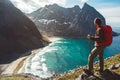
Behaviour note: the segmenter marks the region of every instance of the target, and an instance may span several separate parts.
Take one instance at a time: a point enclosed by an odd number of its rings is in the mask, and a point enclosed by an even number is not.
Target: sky
[[[46,5],[57,3],[59,5],[63,7],[73,7],[75,5],[79,5],[81,9],[82,7],[85,2],[89,4],[89,5],[93,7],[105,17],[106,21],[107,24],[112,26],[113,27],[120,27],[120,0],[10,0],[13,4],[23,12],[26,13],[30,13],[40,8],[40,7],[44,7]]]

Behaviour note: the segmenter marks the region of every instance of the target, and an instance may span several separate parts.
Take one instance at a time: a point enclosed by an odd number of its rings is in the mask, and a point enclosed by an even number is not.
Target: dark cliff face
[[[34,49],[38,48],[43,47],[42,38],[41,34],[40,33],[37,29],[34,23],[28,18],[18,9],[15,7],[14,6],[9,0],[1,0],[0,3],[0,54],[6,53],[10,54],[11,53],[16,53],[23,52]]]
[[[97,11],[93,8],[94,7],[89,6],[86,2],[81,10],[79,6],[77,6],[77,5],[71,8],[65,8],[61,7],[56,4],[50,5],[48,5],[28,15],[35,23],[40,31],[42,30],[42,33],[44,33],[48,35],[55,36],[70,37],[68,38],[73,37],[77,38],[80,37],[87,37],[85,36],[89,33],[90,34],[94,34],[94,30],[95,30],[94,28],[93,21],[95,17],[98,17],[102,19],[103,23],[104,26],[105,24],[105,20],[103,16]]]
[[[81,30],[80,31],[81,36],[86,36],[88,34],[92,34],[93,35],[95,31],[95,28],[93,22],[96,17],[97,17],[101,18],[102,22],[102,26],[103,25],[107,24],[105,23],[105,19],[97,10],[86,3],[85,3],[78,17],[77,18],[76,24],[80,27]]]

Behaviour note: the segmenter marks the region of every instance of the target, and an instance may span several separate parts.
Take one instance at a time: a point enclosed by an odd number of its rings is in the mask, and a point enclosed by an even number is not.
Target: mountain
[[[26,51],[34,49],[43,47],[44,46],[43,43],[42,36],[33,22],[27,17],[18,9],[15,7],[14,6],[9,0],[0,0],[0,55],[2,55],[6,53],[8,54],[15,53],[22,53]]]
[[[115,36],[119,36],[120,34],[120,33],[114,32],[113,30],[112,35]]]
[[[104,26],[105,24],[105,18],[95,9],[86,3],[85,3],[82,9],[77,5],[73,6],[75,7],[69,8],[65,8],[60,6],[56,4],[51,5],[47,5],[44,7],[40,8],[40,9],[29,14],[28,13],[28,17],[29,17],[34,21],[37,26],[39,30],[40,31],[44,34],[49,35],[47,36],[52,36],[69,37],[75,38],[78,37],[85,37],[88,33],[90,34],[94,34],[94,30],[95,30],[94,28],[93,21],[95,17],[98,17],[102,19],[103,23]]]
[[[102,25],[105,25],[106,24],[105,19],[97,10],[86,3],[85,3],[81,11],[81,12],[77,18],[77,21],[75,21],[77,27],[78,25],[79,27],[81,36],[85,36],[85,38],[88,33],[93,35],[95,31],[94,32],[95,28],[93,23],[95,18],[97,17],[101,18],[102,22]]]

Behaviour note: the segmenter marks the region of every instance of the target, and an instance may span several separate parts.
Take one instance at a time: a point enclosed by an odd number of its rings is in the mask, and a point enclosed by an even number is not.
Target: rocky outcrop
[[[101,75],[98,75],[98,77],[94,75],[88,76],[87,74],[83,74],[79,76],[76,80],[119,80],[120,79],[120,75],[115,73],[116,72],[109,71],[111,70],[106,69]]]
[[[12,54],[10,53],[22,53],[26,51],[34,49],[43,47],[44,46],[42,40],[43,42],[42,37],[40,33],[34,23],[28,18],[18,9],[15,7],[14,6],[9,0],[0,0],[0,56],[1,54],[0,62],[2,58],[5,58],[4,55],[7,57],[8,56]]]
[[[95,9],[86,3],[85,3],[82,9],[78,6],[77,5],[71,8],[67,8],[61,7],[60,6],[56,4],[50,5],[44,6],[46,7],[41,8],[38,10],[33,12],[33,13],[27,15],[35,22],[35,23],[40,31],[45,34],[49,36],[54,36],[71,37],[83,37],[87,35],[88,33],[90,34],[94,34],[94,30],[95,30],[94,28],[93,21],[95,17],[98,17],[102,19],[103,23],[103,25],[105,24],[105,20],[103,16]]]
[[[113,36],[117,36],[120,35],[120,34],[113,31],[112,34]]]

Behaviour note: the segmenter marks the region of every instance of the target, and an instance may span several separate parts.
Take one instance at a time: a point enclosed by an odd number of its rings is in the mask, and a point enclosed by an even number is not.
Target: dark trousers
[[[97,47],[93,48],[93,49],[90,54],[89,56],[88,67],[89,65],[89,70],[92,71],[93,71],[93,66],[94,58],[97,57],[98,57],[99,61],[100,71],[103,71],[104,67],[104,61],[103,57],[104,49],[106,47]]]

